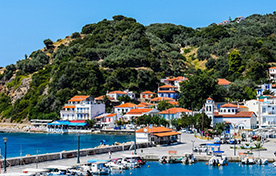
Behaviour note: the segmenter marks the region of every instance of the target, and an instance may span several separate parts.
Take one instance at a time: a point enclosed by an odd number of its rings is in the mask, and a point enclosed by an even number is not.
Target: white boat
[[[250,151],[248,151],[248,152],[240,154],[241,155],[244,157],[241,159],[242,164],[250,165],[255,164],[256,164],[256,161],[252,152]]]
[[[276,167],[276,162],[273,162],[273,167]]]
[[[257,159],[257,164],[262,165],[267,165],[268,163],[268,159]]]
[[[140,166],[136,158],[135,159],[135,155],[123,155],[123,157],[121,163],[128,168],[136,168],[140,167]]]
[[[185,154],[183,159],[180,161],[184,164],[191,164],[195,163],[196,159],[193,154]]]
[[[209,165],[216,166],[223,166],[228,164],[228,160],[226,156],[222,155],[216,155],[212,157],[209,161]]]
[[[92,163],[91,168],[92,173],[96,175],[107,175],[112,171],[107,167],[105,165],[106,162],[94,162],[96,163]]]
[[[124,170],[129,169],[122,163],[122,159],[120,158],[116,158],[114,159],[113,159],[105,164],[106,166],[112,169],[119,170]]]

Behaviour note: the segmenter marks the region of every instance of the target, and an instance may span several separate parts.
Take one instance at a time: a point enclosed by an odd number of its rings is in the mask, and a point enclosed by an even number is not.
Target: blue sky
[[[122,15],[134,18],[145,26],[153,23],[169,23],[178,24],[194,28],[207,26],[212,23],[218,23],[231,17],[232,19],[238,16],[242,16],[246,17],[252,14],[265,14],[275,12],[276,0],[243,0],[229,0],[225,1],[219,0],[151,0],[141,0],[133,2],[129,0],[51,0],[44,1],[32,0],[0,0],[0,66],[4,67],[10,64],[15,64],[18,59],[23,59],[25,54],[30,55],[32,51],[40,49],[44,47],[43,40],[49,38],[54,41],[60,38],[64,38],[76,31],[80,32],[82,27],[86,24],[95,23],[104,19],[111,19],[115,15]]]

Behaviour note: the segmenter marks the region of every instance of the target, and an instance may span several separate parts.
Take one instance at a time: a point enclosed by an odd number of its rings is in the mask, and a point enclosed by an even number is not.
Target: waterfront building
[[[180,91],[180,83],[186,80],[189,80],[185,77],[180,76],[176,77],[168,77],[164,79],[161,79],[161,81],[159,81],[168,85],[175,86],[177,89],[177,91]]]
[[[183,108],[169,108],[169,109],[159,112],[158,114],[162,115],[160,116],[167,120],[169,120],[181,118],[182,114],[193,115],[193,112],[190,110]]]
[[[257,92],[257,96],[262,96],[264,91],[266,90],[270,90],[269,91],[274,93],[276,96],[276,88],[274,83],[274,85],[270,83],[268,84],[261,84],[257,86],[256,90]]]
[[[95,117],[101,114],[105,113],[105,104],[103,103],[97,104],[93,97],[87,96],[75,96],[69,100],[67,104],[65,104],[60,112],[60,116],[62,120],[91,120]]]
[[[151,125],[144,128],[140,129],[136,131],[136,141],[137,143],[141,143],[148,142],[156,144],[169,144],[173,142],[176,142],[180,137],[181,133],[176,132],[171,129],[164,127],[154,127]]]
[[[116,122],[121,119],[122,119],[122,115],[114,113],[107,113],[109,114],[104,114],[99,116],[95,118],[97,121],[97,123],[96,124],[101,127],[104,127],[106,129],[110,129],[115,127],[116,126]]]
[[[86,120],[70,120],[72,121],[66,120],[58,120],[47,124],[47,132],[52,133],[79,133],[77,132],[84,133],[90,132],[92,131],[88,128],[88,124],[84,121]]]
[[[129,121],[129,122],[134,119],[136,119],[141,116],[145,115],[149,115],[152,116],[156,114],[158,114],[159,110],[152,108],[144,108],[142,109],[132,109],[124,115],[123,116],[124,121]]]
[[[276,126],[276,97],[269,95],[265,96],[261,96],[260,98],[252,100],[249,100],[245,102],[245,105],[248,106],[249,110],[254,112],[257,114],[258,118],[258,123],[259,127]]]
[[[252,111],[246,111],[249,109],[245,106],[241,105],[236,105],[229,103],[227,103],[221,106],[220,107],[219,109],[215,110],[214,101],[210,98],[209,97],[206,101],[204,108],[205,112],[207,116],[212,118],[212,123],[211,123],[214,127],[217,123],[224,122],[229,125],[228,126],[226,131],[232,133],[232,134],[236,131],[244,129],[255,129],[257,126],[257,115]]]
[[[141,93],[140,94],[140,101],[143,102],[149,102],[156,93],[149,91],[145,91]]]

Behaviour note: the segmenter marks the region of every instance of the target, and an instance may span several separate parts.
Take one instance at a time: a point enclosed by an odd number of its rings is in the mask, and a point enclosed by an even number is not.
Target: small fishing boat
[[[105,165],[106,162],[94,162],[96,163],[92,163],[91,168],[92,173],[96,175],[107,175],[112,171],[107,167]]]
[[[256,164],[256,161],[252,152],[250,151],[246,151],[248,152],[242,153],[239,155],[243,158],[241,160],[242,164],[250,165],[255,164]]]
[[[276,167],[276,162],[273,162],[273,167]]]
[[[209,160],[209,165],[216,166],[223,166],[228,164],[228,160],[226,156],[222,154],[225,152],[224,151],[215,151],[213,152],[214,156]]]
[[[123,164],[122,163],[122,158],[117,158],[113,159],[105,164],[105,165],[113,170],[113,169],[118,170],[124,170],[129,169]]]
[[[195,163],[196,159],[193,154],[185,154],[185,155],[181,161],[183,164],[191,164]]]
[[[259,165],[267,165],[268,163],[268,159],[257,159],[256,163]]]

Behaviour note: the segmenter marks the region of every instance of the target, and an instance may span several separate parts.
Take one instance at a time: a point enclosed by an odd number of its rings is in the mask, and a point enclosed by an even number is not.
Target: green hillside
[[[248,99],[252,97],[255,84],[267,81],[267,68],[274,63],[276,58],[276,12],[272,14],[262,15],[252,15],[239,23],[232,21],[226,25],[211,24],[207,27],[195,29],[173,24],[152,24],[148,26],[144,26],[132,18],[121,16],[114,16],[112,20],[103,20],[97,23],[84,25],[80,33],[75,32],[69,37],[53,42],[49,39],[45,40],[45,48],[34,52],[23,60],[19,60],[16,64],[7,66],[1,76],[3,86],[1,90],[0,103],[0,111],[3,118],[19,122],[25,119],[57,119],[62,105],[71,97],[77,94],[85,94],[93,96],[104,95],[107,91],[128,89],[138,93],[147,90],[156,91],[160,78],[167,76],[209,75],[205,79],[225,78],[235,83],[229,90],[216,89],[214,95],[221,92],[220,96],[216,95],[217,99]],[[16,93],[26,85],[30,88],[20,97]],[[184,101],[180,101],[184,107],[189,105]],[[237,95],[235,91],[246,91]],[[24,80],[29,80],[31,84],[24,83]]]

